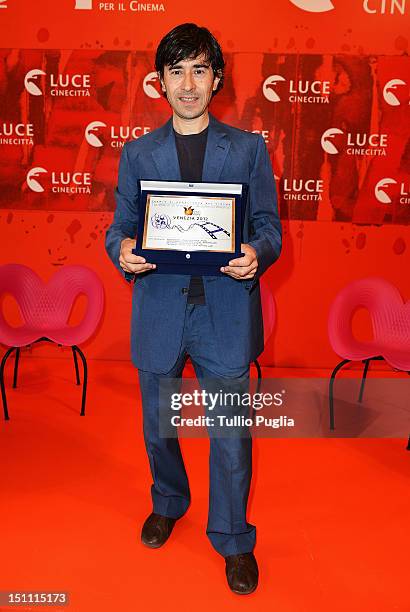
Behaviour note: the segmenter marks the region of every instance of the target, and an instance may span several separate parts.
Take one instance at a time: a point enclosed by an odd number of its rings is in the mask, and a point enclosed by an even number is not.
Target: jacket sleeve
[[[254,280],[258,279],[279,257],[282,244],[282,228],[278,213],[277,198],[277,192],[270,159],[264,139],[259,134],[258,139],[255,159],[250,178],[249,191],[250,221],[250,227],[249,244],[256,250],[258,261],[258,268]]]
[[[105,244],[106,250],[110,258],[116,267],[127,281],[131,281],[135,275],[124,271],[119,264],[119,258],[121,241],[126,238],[135,238],[138,227],[138,179],[132,171],[129,160],[129,154],[127,144],[125,144],[122,151],[120,160],[117,186],[115,190],[116,207],[113,222],[107,230]]]

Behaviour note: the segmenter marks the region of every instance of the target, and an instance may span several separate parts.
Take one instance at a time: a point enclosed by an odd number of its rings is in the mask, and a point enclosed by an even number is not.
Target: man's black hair
[[[217,88],[213,93],[214,96],[223,86],[225,64],[221,48],[218,42],[208,29],[204,27],[200,27],[193,23],[185,23],[179,25],[174,28],[163,37],[158,46],[155,59],[155,68],[163,80],[165,66],[173,66],[181,61],[194,58],[203,54],[207,62],[211,65],[214,75],[220,77]]]

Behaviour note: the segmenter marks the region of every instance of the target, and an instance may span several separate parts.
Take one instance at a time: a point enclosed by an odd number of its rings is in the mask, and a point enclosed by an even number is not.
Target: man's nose
[[[193,89],[194,85],[193,79],[191,73],[187,72],[189,73],[185,74],[182,86],[184,90],[191,91],[189,90]]]

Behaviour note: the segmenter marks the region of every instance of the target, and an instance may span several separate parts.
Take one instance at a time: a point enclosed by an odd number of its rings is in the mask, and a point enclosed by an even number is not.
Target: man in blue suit
[[[263,330],[259,278],[278,257],[281,249],[281,225],[278,217],[276,189],[269,157],[263,137],[222,124],[207,112],[212,97],[223,85],[224,60],[219,44],[209,31],[194,24],[181,24],[163,38],[157,50],[155,64],[163,91],[172,109],[172,117],[164,126],[124,146],[120,163],[114,220],[107,233],[106,246],[110,258],[127,280],[134,279],[131,336],[132,360],[138,369],[143,407],[144,435],[153,481],[151,489],[153,508],[142,529],[142,542],[153,549],[159,547],[168,539],[175,523],[186,512],[190,502],[189,485],[177,437],[161,437],[159,431],[160,406],[159,389],[165,379],[180,379],[186,358],[190,356],[199,381],[216,380],[225,388],[245,387],[249,380],[249,365],[263,351]],[[223,274],[201,277],[158,273],[154,264],[132,253],[138,226],[138,179],[153,180],[247,183],[249,187],[243,230],[242,257],[234,259],[219,270]],[[257,531],[245,518],[252,471],[252,439],[242,432],[237,435],[210,437],[210,486],[207,534],[213,546],[225,559],[228,584],[233,592],[243,594],[251,593],[258,584],[258,568],[253,552]]]

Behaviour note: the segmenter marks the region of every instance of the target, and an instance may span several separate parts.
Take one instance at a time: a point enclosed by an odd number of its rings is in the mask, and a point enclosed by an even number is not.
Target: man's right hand
[[[136,239],[126,238],[121,243],[119,262],[122,269],[126,272],[138,274],[157,268],[155,264],[151,264],[146,262],[145,258],[133,254],[132,251],[136,246]]]

